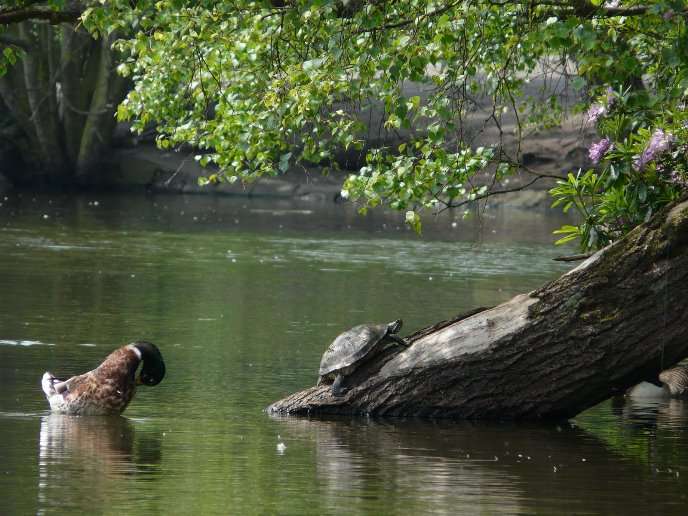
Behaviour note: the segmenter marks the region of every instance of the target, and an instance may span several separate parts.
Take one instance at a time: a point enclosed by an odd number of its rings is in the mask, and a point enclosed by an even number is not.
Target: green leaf
[[[316,58],[318,59],[314,59],[303,62],[302,66],[304,71],[308,72],[311,71],[315,70],[321,67],[324,62],[324,59],[320,58]]]
[[[293,153],[289,152],[282,155],[281,156],[279,162],[279,170],[284,173],[288,170],[292,154]]]
[[[17,58],[16,53],[13,48],[9,47],[5,47],[3,50],[3,54],[4,56],[11,65],[15,65]]]
[[[421,234],[421,223],[420,216],[414,211],[407,211],[405,217],[405,221],[417,234]]]
[[[562,227],[552,232],[555,234],[580,233],[578,232],[580,231],[578,226],[568,225],[563,225]]]
[[[573,234],[566,236],[559,239],[555,241],[555,245],[562,245],[573,241],[578,239],[580,235],[576,234]]]

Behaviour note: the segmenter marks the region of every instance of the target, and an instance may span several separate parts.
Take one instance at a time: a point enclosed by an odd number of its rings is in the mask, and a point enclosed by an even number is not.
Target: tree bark
[[[112,131],[114,127],[114,105],[111,104],[110,99],[114,81],[116,89],[119,84],[118,80],[112,81],[114,73],[111,45],[114,38],[104,37],[100,40],[98,65],[94,87],[88,112],[83,128],[76,164],[77,175],[81,180],[91,172],[100,158],[102,149],[109,147]]]
[[[0,95],[10,113],[19,126],[26,134],[31,143],[37,145],[37,140],[31,116],[31,112],[21,66],[14,66],[9,68],[6,74],[0,77]],[[33,50],[33,45],[27,41],[28,48]]]
[[[88,36],[83,34],[71,24],[61,24],[61,39],[60,58],[63,72],[61,76],[61,113],[64,129],[65,149],[70,162],[75,163],[77,158],[84,116],[75,110],[75,106],[79,99],[85,95],[80,91],[81,71],[91,40],[84,41]]]
[[[33,38],[31,28],[24,23],[18,24],[19,35],[22,39],[35,42],[36,48],[39,48],[45,52],[30,52],[25,54],[20,62],[23,67],[24,87],[27,93],[30,111],[30,117],[38,144],[37,150],[47,170],[55,170],[61,173],[68,168],[61,143],[60,135],[57,129],[57,112],[50,108],[56,106],[50,99],[55,96],[54,85],[55,79],[49,76],[47,53],[51,50],[40,45],[40,43],[46,44],[46,38],[51,36],[44,36],[44,28],[36,28],[39,33],[38,38]]]
[[[621,240],[600,251],[565,275],[533,292],[520,295],[503,304],[456,321],[450,321],[410,337],[412,345],[406,349],[390,348],[357,370],[348,382],[354,386],[342,397],[333,397],[328,386],[313,387],[291,395],[267,408],[270,413],[301,415],[328,414],[362,414],[378,416],[413,416],[470,419],[567,419],[643,380],[657,378],[659,372],[688,356],[688,197],[657,214],[649,223],[640,226]]]

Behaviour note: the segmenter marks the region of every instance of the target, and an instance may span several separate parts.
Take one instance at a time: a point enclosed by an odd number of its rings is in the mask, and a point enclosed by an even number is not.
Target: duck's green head
[[[149,386],[154,386],[161,382],[165,375],[165,365],[159,349],[152,343],[145,341],[138,341],[132,344],[141,352],[142,368],[136,383],[138,383]]]

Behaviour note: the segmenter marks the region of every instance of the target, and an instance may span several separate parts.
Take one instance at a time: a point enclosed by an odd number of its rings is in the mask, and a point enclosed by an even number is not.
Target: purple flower
[[[607,109],[612,108],[616,101],[616,94],[613,89],[612,87],[608,87],[606,91],[606,103]]]
[[[676,171],[672,171],[670,175],[669,176],[669,181],[674,184],[685,189],[687,185],[688,187],[688,183],[686,180],[683,176],[683,175]]]
[[[599,118],[605,114],[607,110],[606,107],[600,104],[594,104],[590,106],[587,112],[587,123],[596,123]]]
[[[666,21],[670,21],[674,16],[676,14],[674,10],[673,9],[669,9],[663,13],[663,19]]]
[[[591,145],[589,149],[589,157],[593,164],[597,165],[604,156],[609,150],[613,148],[613,145],[609,138],[604,138],[598,142]]]
[[[654,160],[658,156],[668,150],[669,150],[674,140],[672,133],[666,133],[661,129],[657,129],[653,134],[648,144],[641,155],[634,160],[634,168],[638,171],[642,171],[648,163]]]

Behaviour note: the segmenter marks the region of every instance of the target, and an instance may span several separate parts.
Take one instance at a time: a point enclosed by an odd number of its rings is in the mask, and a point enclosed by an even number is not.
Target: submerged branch
[[[554,261],[569,262],[586,260],[592,256],[592,253],[583,253],[585,254],[580,254],[564,256],[561,256],[553,258]]]

